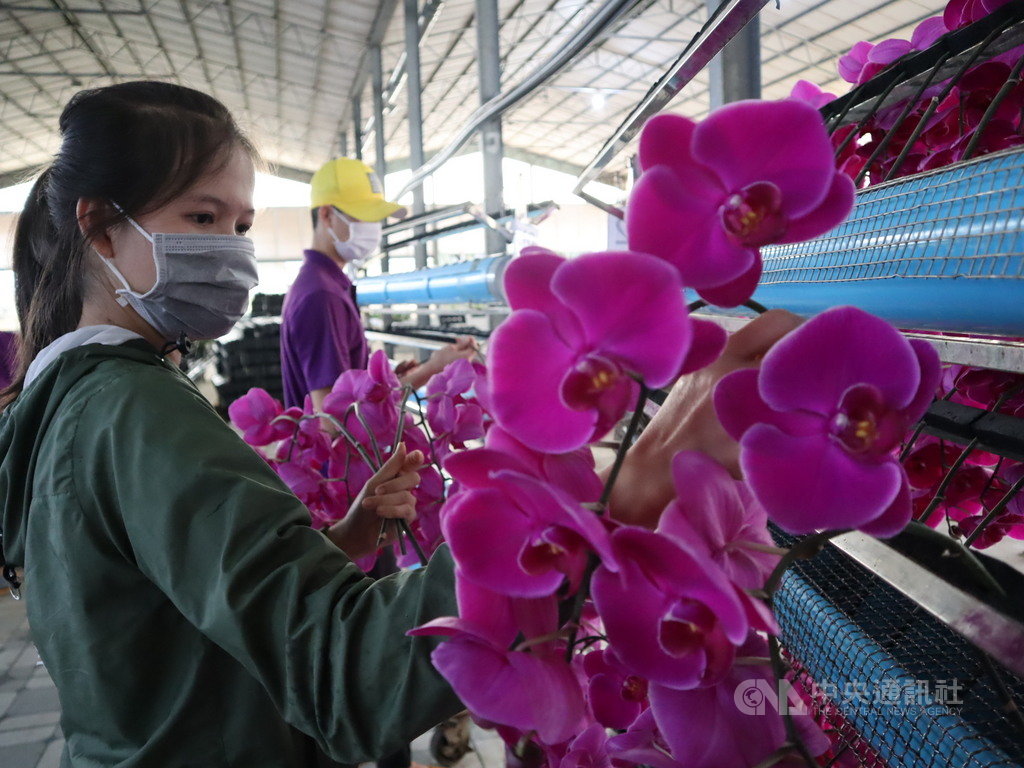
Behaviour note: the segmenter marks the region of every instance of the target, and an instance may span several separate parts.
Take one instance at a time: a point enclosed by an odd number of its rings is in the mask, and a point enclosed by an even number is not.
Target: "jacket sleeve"
[[[373,582],[309,523],[309,513],[264,461],[231,430],[187,380],[167,368],[135,364],[98,391],[81,411],[74,449],[77,486],[115,526],[119,517],[138,567],[200,631],[240,662],[264,687],[287,722],[313,737],[333,759],[352,764],[386,755],[464,707],[429,661],[434,639],[406,637],[406,630],[439,616],[456,614],[453,563],[446,547],[439,549],[428,566]]]

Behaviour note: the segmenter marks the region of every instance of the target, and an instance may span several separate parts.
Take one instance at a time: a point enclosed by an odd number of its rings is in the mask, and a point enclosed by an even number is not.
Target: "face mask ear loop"
[[[120,281],[124,288],[115,290],[118,304],[123,307],[129,303],[123,294],[127,293],[137,295],[139,293],[133,290],[123,275],[113,264],[110,260],[100,254],[101,259]],[[113,207],[151,244],[155,244],[153,236],[143,228],[131,217],[125,211],[115,200],[109,200]],[[151,255],[153,260],[158,282],[159,282],[161,273],[160,265],[154,251]],[[141,296],[149,295],[151,289]]]

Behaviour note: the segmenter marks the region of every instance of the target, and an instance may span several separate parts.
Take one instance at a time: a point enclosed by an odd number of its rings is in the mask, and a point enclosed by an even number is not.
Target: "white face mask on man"
[[[342,240],[329,225],[327,230],[332,239],[339,258],[356,267],[362,267],[377,250],[381,242],[383,226],[381,222],[375,222],[353,221],[346,218],[342,218],[342,214],[332,209],[333,214],[345,221],[349,228],[349,236],[348,240]]]

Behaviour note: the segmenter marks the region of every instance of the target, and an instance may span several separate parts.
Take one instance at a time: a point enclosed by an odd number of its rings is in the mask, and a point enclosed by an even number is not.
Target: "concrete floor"
[[[0,591],[0,768],[58,768],[64,743],[59,724],[60,707],[56,689],[43,666],[31,641],[23,601],[14,601],[5,589]],[[501,740],[492,732],[479,729],[473,726],[471,737],[474,749],[453,768],[503,768],[504,752]],[[412,760],[429,766],[434,762],[429,752],[429,732],[412,743]]]

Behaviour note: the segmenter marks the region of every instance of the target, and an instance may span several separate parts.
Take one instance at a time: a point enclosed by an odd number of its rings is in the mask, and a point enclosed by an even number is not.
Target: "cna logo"
[[[790,714],[809,714],[808,706],[800,696],[796,694],[789,680],[779,680],[777,689],[774,681],[762,678],[741,681],[734,691],[734,703],[739,711],[748,715],[763,715],[772,710],[776,711],[783,715]]]

